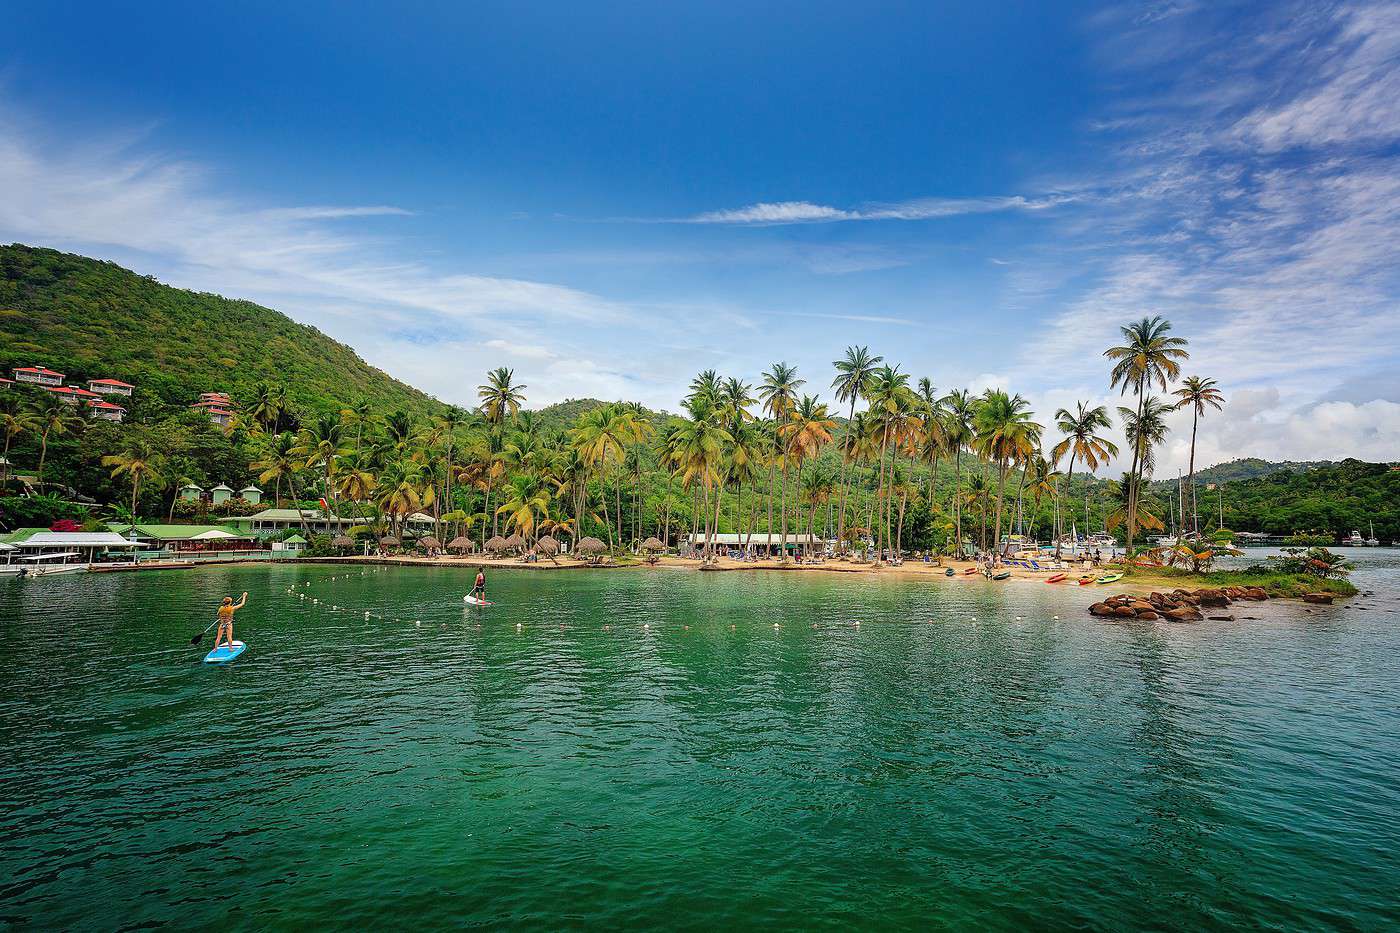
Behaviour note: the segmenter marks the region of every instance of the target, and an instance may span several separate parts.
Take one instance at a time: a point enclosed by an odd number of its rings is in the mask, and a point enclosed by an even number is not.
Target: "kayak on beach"
[[[1108,584],[1116,582],[1122,578],[1123,574],[1119,573],[1111,573],[1098,578],[1096,582],[1099,584]]]
[[[1051,584],[1061,582],[1067,578],[1068,574],[1062,573],[1058,573],[1048,578],[1045,582]]]

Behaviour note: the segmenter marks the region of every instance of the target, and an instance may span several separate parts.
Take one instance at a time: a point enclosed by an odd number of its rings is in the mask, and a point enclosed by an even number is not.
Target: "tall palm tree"
[[[997,465],[998,479],[993,540],[993,546],[999,554],[1006,478],[1013,463],[1027,459],[1037,448],[1041,426],[1032,421],[1028,403],[1019,395],[1011,395],[1001,389],[988,389],[977,407],[974,421],[975,433],[975,445],[983,457]]]
[[[355,453],[357,457],[363,451],[363,439],[366,428],[371,428],[374,422],[373,407],[369,399],[361,399],[341,410],[341,419],[346,428],[355,428]]]
[[[1052,458],[1056,463],[1067,451],[1070,455],[1066,483],[1067,489],[1072,480],[1076,460],[1082,461],[1092,474],[1108,459],[1118,454],[1118,447],[1111,441],[1097,433],[1112,428],[1112,421],[1105,406],[1090,407],[1087,402],[1078,402],[1074,413],[1062,407],[1055,414],[1058,429],[1063,433],[1063,439],[1052,449]],[[1056,546],[1056,558],[1060,556],[1060,533],[1057,529]],[[1085,519],[1087,532],[1089,521],[1086,511]]]
[[[1173,393],[1178,399],[1176,409],[1191,407],[1193,412],[1192,430],[1188,468],[1189,472],[1192,524],[1192,535],[1200,534],[1197,506],[1197,493],[1194,469],[1194,456],[1199,418],[1205,415],[1207,406],[1219,410],[1223,409],[1225,400],[1214,379],[1192,376],[1184,379],[1181,387]]]
[[[942,422],[946,438],[946,447],[954,452],[955,462],[955,495],[953,499],[955,512],[955,530],[956,542],[955,553],[961,556],[963,552],[962,533],[962,508],[965,497],[960,494],[962,486],[961,461],[963,450],[970,445],[974,438],[973,422],[977,403],[970,391],[962,389],[951,391],[942,401],[943,415]]]
[[[506,527],[520,534],[527,543],[533,541],[537,527],[540,523],[549,519],[552,499],[547,482],[540,474],[523,473],[514,476],[501,492],[505,501],[496,510],[507,516]]]
[[[867,346],[849,346],[843,360],[833,361],[837,374],[832,383],[837,402],[848,402],[847,435],[851,435],[857,401],[863,397],[869,380],[874,373],[877,365],[883,361],[883,357],[871,354]],[[846,506],[848,490],[846,472],[849,458],[842,457],[840,481],[841,488],[837,532],[838,546],[844,547],[844,535],[847,510]]]
[[[1103,355],[1114,362],[1111,374],[1111,387],[1120,387],[1120,392],[1133,391],[1138,400],[1137,417],[1141,420],[1144,401],[1153,383],[1165,392],[1169,382],[1178,378],[1181,362],[1189,357],[1184,338],[1168,336],[1173,325],[1161,316],[1143,319],[1119,328],[1125,343],[1105,350]],[[1131,552],[1136,531],[1136,500],[1127,511],[1126,543]],[[1134,453],[1130,474],[1141,480],[1138,445],[1134,445]],[[1128,488],[1129,496],[1137,497],[1141,482],[1132,482]]]
[[[866,392],[869,412],[880,435],[876,500],[877,509],[883,504],[887,507],[881,508],[882,519],[877,529],[876,540],[877,562],[890,542],[885,474],[885,456],[889,448],[892,428],[909,393],[909,375],[899,372],[898,368],[887,365],[878,368],[867,383]]]
[[[513,370],[505,367],[499,367],[487,373],[487,382],[478,386],[479,408],[495,436],[492,446],[499,448],[502,427],[507,418],[516,418],[525,399],[523,391],[527,386],[514,384]],[[495,476],[488,474],[488,483],[486,493],[486,512],[490,512],[490,498]],[[497,532],[496,514],[491,512],[493,534]]]
[[[763,381],[759,389],[759,397],[774,426],[774,434],[779,452],[778,457],[782,462],[781,525],[781,557],[786,560],[787,526],[786,520],[788,461],[788,452],[785,441],[784,427],[791,409],[795,403],[797,390],[806,382],[798,377],[796,368],[783,362],[773,363],[770,371],[763,374]],[[771,490],[772,480],[770,475],[769,537],[768,541],[771,550]]]
[[[103,456],[101,465],[112,468],[110,476],[114,479],[123,475],[127,476],[132,484],[131,509],[133,524],[137,519],[137,506],[141,487],[145,482],[158,487],[163,479],[160,472],[164,463],[164,457],[147,442],[138,441],[119,454]]]
[[[1119,411],[1123,421],[1125,435],[1139,466],[1136,477],[1139,484],[1155,470],[1155,449],[1165,438],[1169,430],[1165,418],[1176,406],[1148,394],[1136,410],[1120,407]]]
[[[711,396],[699,395],[691,398],[689,405],[690,417],[679,426],[676,435],[676,449],[680,467],[682,485],[688,487],[698,484],[706,496],[705,535],[705,559],[713,558],[713,540],[718,528],[720,499],[723,489],[725,452],[734,439],[721,423]],[[709,496],[713,490],[715,497],[715,507],[712,518],[708,506]]]
[[[815,459],[831,440],[836,424],[829,416],[827,405],[816,400],[813,396],[804,395],[791,411],[786,426],[788,437],[787,447],[791,452],[798,466],[797,483],[800,491],[802,487],[802,473],[804,464],[809,460]]]
[[[37,419],[41,446],[41,451],[35,477],[41,486],[49,438],[80,432],[85,426],[83,419],[65,402],[53,399],[39,410]]]
[[[305,466],[309,469],[321,468],[325,496],[333,502],[335,498],[335,489],[332,478],[340,458],[349,454],[350,450],[344,446],[342,438],[343,430],[342,422],[336,417],[329,414],[322,414],[313,421],[303,426],[297,437],[297,443],[292,452],[305,459]]]
[[[8,484],[10,473],[9,455],[13,441],[24,434],[37,432],[40,427],[39,417],[11,394],[0,398],[0,434],[4,435],[3,452],[0,456],[0,491]]]

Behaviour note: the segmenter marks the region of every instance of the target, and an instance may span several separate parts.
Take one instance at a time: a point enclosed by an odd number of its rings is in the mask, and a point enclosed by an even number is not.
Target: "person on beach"
[[[235,611],[244,607],[249,594],[245,591],[239,601],[235,604],[232,597],[224,597],[223,601],[217,611],[218,627],[214,644],[215,651],[223,644],[233,645],[233,621]]]
[[[478,567],[478,571],[471,594],[476,599],[485,601],[485,590],[486,582],[483,567]]]

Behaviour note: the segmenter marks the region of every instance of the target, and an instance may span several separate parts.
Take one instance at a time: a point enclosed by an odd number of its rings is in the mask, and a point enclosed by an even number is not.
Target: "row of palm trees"
[[[706,370],[692,381],[680,415],[661,417],[631,403],[605,404],[585,412],[569,427],[552,426],[524,407],[527,388],[504,366],[486,374],[474,409],[449,408],[426,420],[398,411],[381,417],[367,399],[332,413],[301,417],[281,390],[259,384],[237,420],[255,450],[249,466],[278,502],[323,496],[334,509],[399,532],[407,516],[426,511],[458,533],[475,532],[482,544],[505,529],[531,542],[541,535],[601,533],[613,549],[635,545],[650,534],[669,542],[687,523],[704,556],[712,557],[722,524],[786,555],[794,538],[809,548],[820,508],[842,551],[869,543],[877,558],[902,551],[911,503],[947,518],[949,544],[960,550],[970,530],[984,549],[1000,542],[1047,498],[1053,503],[1056,540],[1065,530],[1059,499],[1077,471],[1094,473],[1120,454],[1108,408],[1084,402],[1055,412],[1051,439],[1023,396],[995,387],[977,395],[963,388],[941,393],[860,345],[835,362],[831,390],[846,419],[842,425],[792,365],[777,361],[754,384]],[[1134,399],[1117,410],[1131,463],[1120,487],[1124,501],[1111,524],[1124,523],[1130,547],[1140,528],[1160,526],[1143,501],[1142,486],[1167,435],[1166,415],[1174,408],[1192,408],[1190,526],[1197,531],[1193,457],[1199,420],[1224,402],[1213,380],[1190,376],[1167,397],[1188,355],[1185,339],[1170,335],[1171,323],[1158,316],[1123,326],[1123,343],[1104,352],[1112,364],[1109,385]],[[32,431],[41,438],[40,472],[48,438],[76,428],[73,411],[55,401],[52,412],[0,406],[0,427],[7,456],[14,438]],[[160,454],[132,447],[102,461],[131,482],[134,513],[142,486],[165,482]],[[940,462],[951,463],[952,488],[939,490]]]

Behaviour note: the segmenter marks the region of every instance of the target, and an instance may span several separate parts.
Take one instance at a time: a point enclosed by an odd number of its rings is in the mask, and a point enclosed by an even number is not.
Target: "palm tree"
[[[838,373],[831,383],[838,402],[847,402],[849,406],[847,422],[847,436],[851,434],[857,400],[863,397],[868,382],[883,357],[871,355],[867,346],[857,347],[851,346],[846,349],[846,357],[832,363]],[[847,486],[846,470],[849,458],[842,457],[840,478],[841,490],[839,509],[837,539],[843,548],[846,516]]]
[[[24,434],[38,431],[40,426],[39,418],[35,413],[30,411],[13,395],[8,395],[0,399],[0,433],[4,434],[3,454],[0,454],[0,491],[8,484],[10,472],[9,455],[13,441]]]
[[[1043,497],[1048,496],[1053,500],[1058,501],[1058,481],[1062,474],[1054,468],[1054,461],[1038,453],[1032,457],[1028,467],[1029,478],[1028,483],[1030,489],[1033,506],[1031,533],[1033,538]],[[1058,558],[1058,538],[1057,540],[1057,560]]]
[[[827,405],[819,402],[813,396],[804,395],[791,412],[785,426],[788,437],[786,447],[793,455],[798,465],[797,484],[802,489],[802,473],[805,462],[818,456],[821,451],[832,439],[832,432],[837,424],[829,417]]]
[[[1027,459],[1037,448],[1041,426],[1032,421],[1028,403],[1019,395],[1010,395],[1001,389],[989,389],[982,397],[975,414],[975,445],[982,455],[998,467],[998,480],[993,541],[995,549],[999,554],[1006,478],[1012,464]]]
[[[160,472],[164,462],[162,455],[145,442],[138,442],[119,454],[104,456],[101,461],[102,465],[112,468],[110,476],[114,479],[124,474],[130,479],[132,485],[131,508],[134,523],[136,519],[136,512],[140,489],[144,481],[157,486],[163,481]]]
[[[373,408],[371,402],[367,399],[361,399],[341,411],[341,421],[347,427],[353,427],[356,433],[355,442],[355,455],[359,456],[363,448],[363,440],[365,429],[372,426],[374,422]]]
[[[381,510],[394,524],[394,532],[398,534],[404,518],[432,504],[435,499],[431,483],[426,480],[424,464],[413,458],[403,458],[389,464],[378,487],[379,495],[378,504]]]
[[[513,418],[518,414],[525,399],[522,391],[529,386],[513,384],[513,370],[505,367],[499,367],[487,373],[487,383],[478,386],[478,395],[481,401],[480,410],[490,424],[500,426],[508,416]]]
[[[877,508],[882,502],[887,506],[882,509],[883,519],[877,528],[876,539],[877,564],[890,541],[885,476],[885,455],[888,449],[895,417],[905,403],[905,397],[908,393],[909,375],[899,372],[898,367],[886,365],[876,370],[867,384],[866,391],[869,412],[881,437],[879,452],[876,500]]]
[[[961,457],[964,449],[970,445],[974,437],[973,422],[977,402],[968,390],[961,389],[950,392],[942,401],[943,415],[942,422],[946,437],[946,446],[955,453],[955,490],[961,490]],[[956,546],[955,551],[960,557],[963,551],[962,534],[962,513],[963,495],[954,495]]]
[[[718,531],[719,509],[724,477],[724,456],[726,447],[734,440],[720,422],[711,397],[700,395],[691,397],[689,404],[690,417],[679,426],[675,436],[677,458],[680,468],[682,486],[689,487],[698,483],[705,496],[705,552],[707,560],[713,556],[713,535]],[[715,491],[715,507],[712,520],[708,505],[710,492]]]
[[[1076,460],[1082,460],[1092,475],[1100,465],[1118,454],[1118,447],[1110,440],[1101,436],[1096,432],[1110,429],[1113,424],[1105,406],[1089,407],[1087,402],[1078,402],[1074,413],[1062,407],[1055,413],[1056,425],[1065,437],[1052,449],[1052,458],[1056,463],[1067,451],[1070,456],[1066,481],[1067,489],[1072,480]],[[1060,534],[1057,530],[1056,547],[1056,559],[1060,557]],[[1089,519],[1086,511],[1086,534],[1088,527]]]
[[[513,477],[503,490],[504,502],[496,511],[507,516],[506,527],[520,534],[527,543],[533,541],[538,524],[549,519],[552,499],[546,480],[538,474],[524,473]]]
[[[1142,481],[1129,473],[1124,473],[1121,482],[1109,482],[1109,493],[1114,508],[1105,516],[1105,528],[1112,533],[1121,525],[1132,525],[1150,530],[1164,530],[1163,521],[1147,509],[1150,502],[1144,502],[1132,487]]]
[[[296,450],[296,439],[289,433],[274,435],[265,456],[250,463],[250,470],[258,471],[259,481],[265,485],[270,482],[275,483],[274,501],[279,509],[282,504],[281,488],[284,481],[290,486],[293,478],[303,467],[303,460]]]
[[[71,407],[65,402],[54,399],[39,411],[37,419],[41,445],[41,451],[36,472],[36,480],[41,486],[48,442],[51,437],[58,437],[71,432],[80,432],[85,425],[83,419],[74,413]]]
[[[307,469],[321,468],[325,495],[333,502],[335,498],[335,489],[332,479],[337,467],[338,460],[351,452],[342,443],[343,426],[338,418],[329,414],[322,414],[308,425],[304,426],[297,436],[297,443],[291,452],[304,458]]]
[[[1151,386],[1156,383],[1162,391],[1166,391],[1169,381],[1176,379],[1180,370],[1180,362],[1190,357],[1185,338],[1167,336],[1173,325],[1159,315],[1120,327],[1125,343],[1105,350],[1103,355],[1114,362],[1111,377],[1111,387],[1120,387],[1120,392],[1125,393],[1131,389],[1138,398],[1137,417],[1141,419],[1144,400]],[[1136,530],[1135,517],[1137,510],[1135,501],[1127,511],[1126,547],[1131,551]],[[1141,479],[1138,445],[1134,445],[1134,452],[1130,475]],[[1128,486],[1129,495],[1136,497],[1141,483],[1134,482]]]
[[[779,452],[778,457],[782,462],[781,525],[782,526],[781,545],[782,559],[786,559],[787,526],[786,520],[788,461],[788,453],[783,429],[796,398],[797,391],[806,381],[798,378],[796,368],[783,362],[773,363],[770,371],[763,374],[763,382],[759,390],[759,397],[774,425],[774,434]],[[772,477],[770,472],[770,492],[768,542],[771,550],[772,516],[771,493]]]
[[[1119,411],[1123,420],[1125,435],[1139,466],[1136,476],[1139,483],[1155,470],[1155,449],[1165,438],[1169,430],[1165,419],[1175,406],[1150,395],[1144,397],[1137,410],[1120,407]],[[1135,494],[1141,490],[1132,490]]]
[[[1193,376],[1185,378],[1181,387],[1173,394],[1180,400],[1175,404],[1177,409],[1191,407],[1193,411],[1192,429],[1188,469],[1190,486],[1192,523],[1192,535],[1199,535],[1200,531],[1197,509],[1197,494],[1194,470],[1194,458],[1198,421],[1206,412],[1207,406],[1221,411],[1225,401],[1214,379]]]

